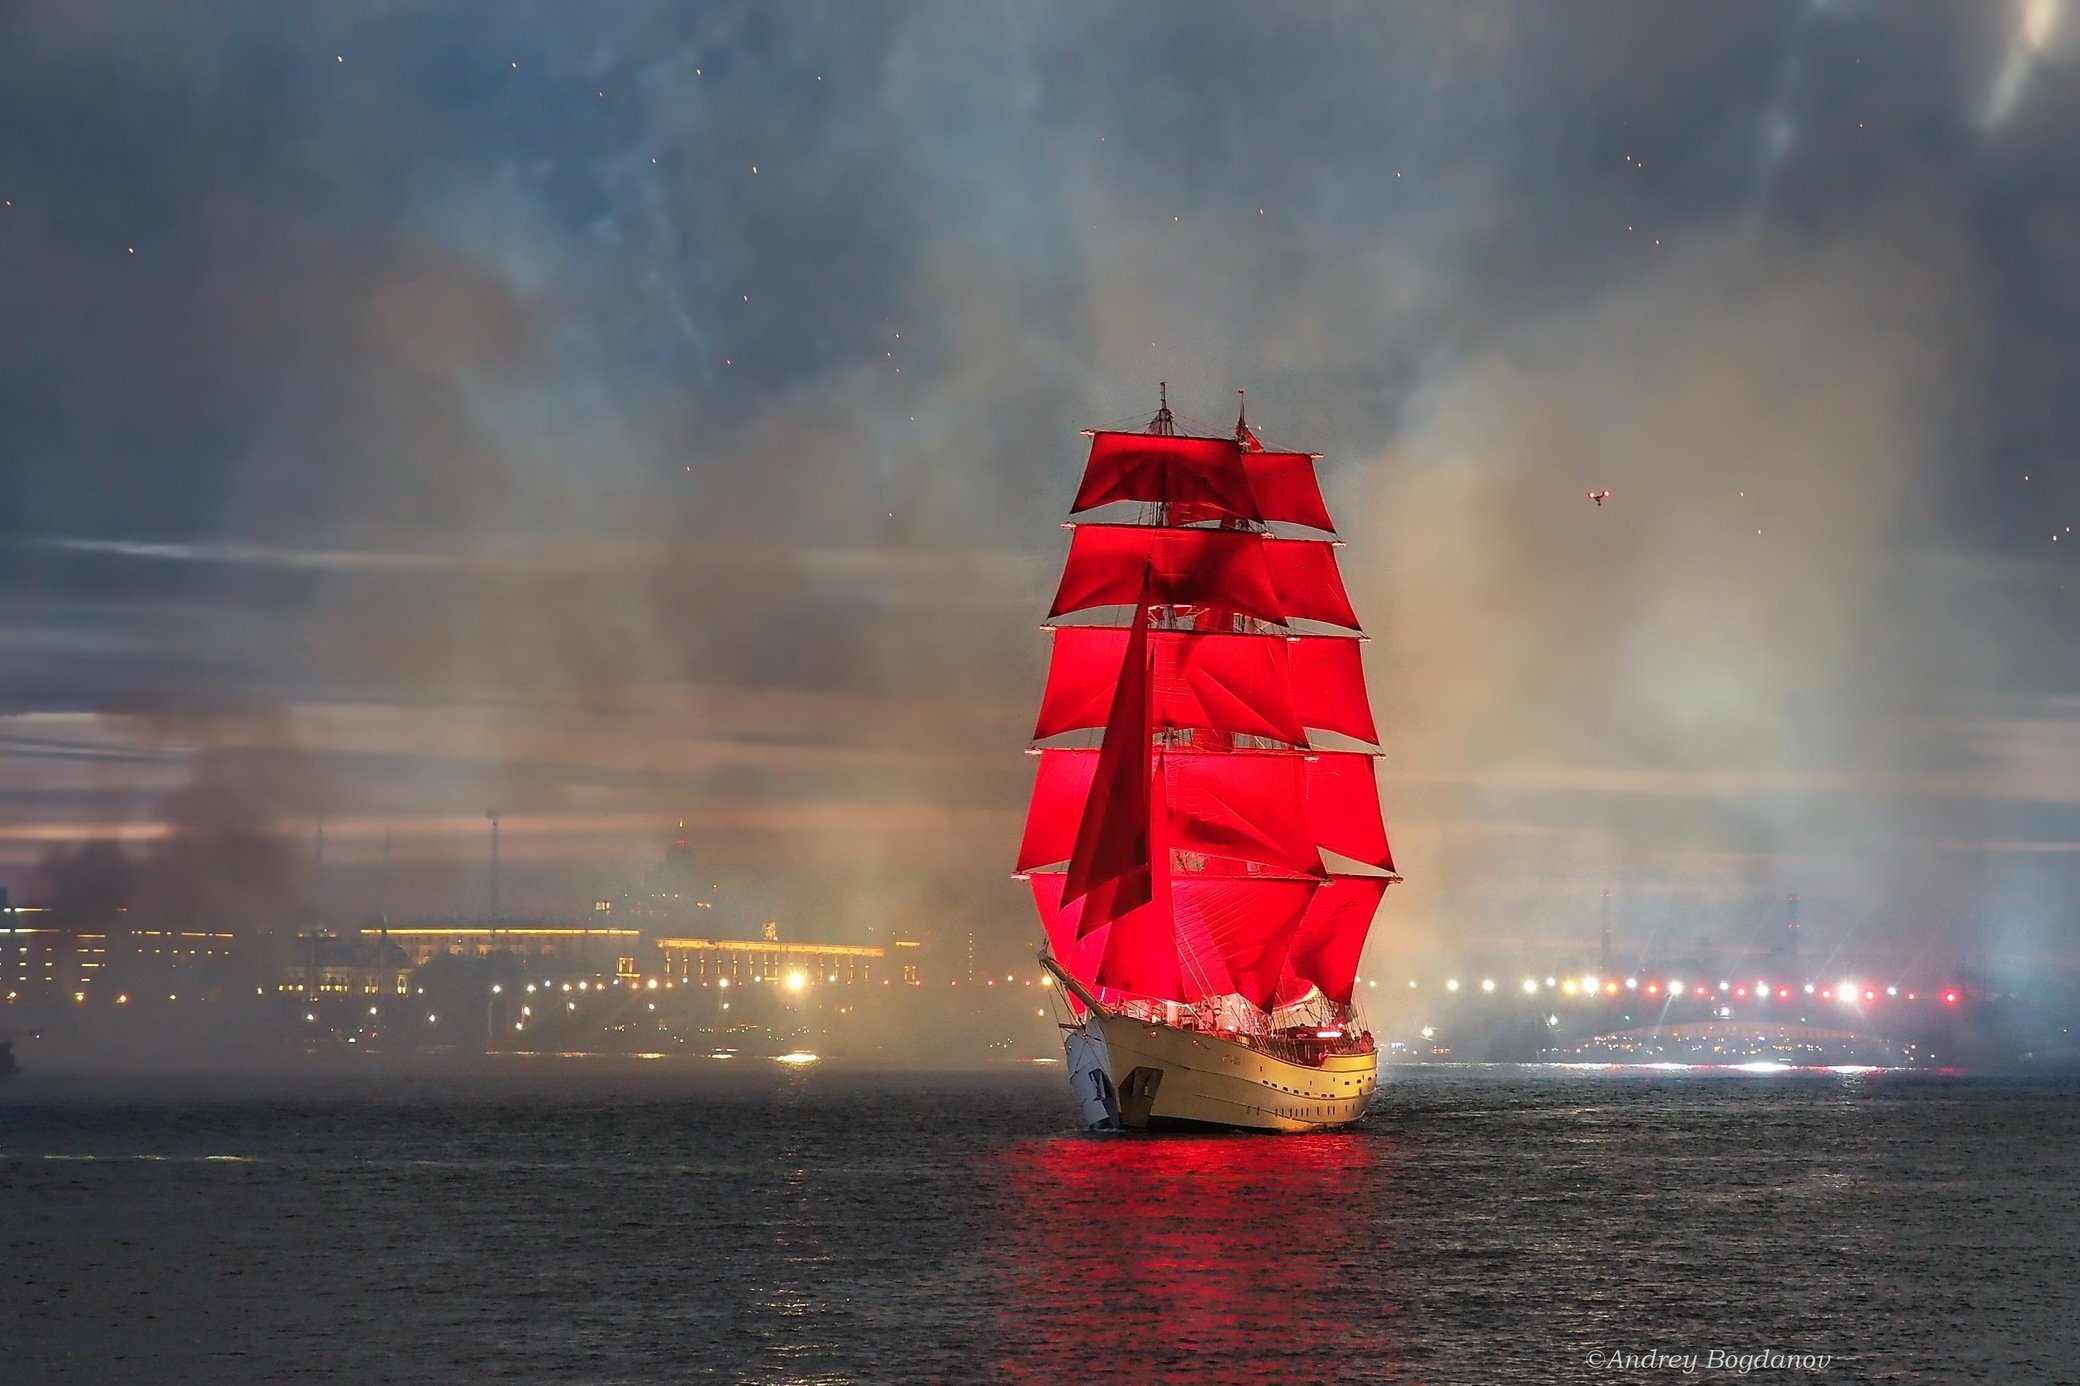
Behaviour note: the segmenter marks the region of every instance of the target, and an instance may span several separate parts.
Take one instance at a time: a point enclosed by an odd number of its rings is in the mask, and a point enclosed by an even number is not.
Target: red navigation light
[[[1735,993],[1736,997],[1743,998],[1747,997],[1747,989],[1745,986],[1735,987]]]
[[[1650,981],[1645,986],[1646,993],[1650,995],[1655,995],[1659,993],[1659,987],[1658,983]]]
[[[1864,993],[1864,999],[1867,1001],[1875,1001],[1877,993],[1871,989],[1866,989]]]
[[[1703,984],[1698,984],[1695,988],[1695,995],[1701,998],[1708,995],[1708,988]]]
[[[1956,1005],[1959,999],[1958,993],[1954,990],[1944,991],[1943,1000],[1946,1005]]]
[[[1791,993],[1789,987],[1779,987],[1777,991],[1777,995],[1779,999],[1788,999]]]
[[[1906,992],[1906,999],[1913,1001],[1918,999],[1918,993],[1912,991]]]
[[[1820,994],[1823,999],[1832,999],[1833,995],[1832,989],[1823,988]]]

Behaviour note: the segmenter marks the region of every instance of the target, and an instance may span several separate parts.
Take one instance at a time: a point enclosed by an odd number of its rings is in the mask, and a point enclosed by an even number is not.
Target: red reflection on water
[[[1052,1139],[1012,1147],[993,1207],[1008,1375],[1054,1379],[1095,1369],[1153,1378],[1318,1380],[1357,1359],[1395,1361],[1391,1290],[1368,1275],[1394,1144],[1379,1135],[1348,1131],[1304,1136],[1131,1136]]]

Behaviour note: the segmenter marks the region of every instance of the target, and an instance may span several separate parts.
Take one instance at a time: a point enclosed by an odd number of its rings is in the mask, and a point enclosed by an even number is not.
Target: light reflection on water
[[[1388,1137],[1363,1129],[1297,1136],[1158,1136],[1074,1137],[1020,1142],[1004,1152],[995,1221],[1002,1230],[998,1271],[1008,1288],[1006,1373],[1047,1379],[1071,1362],[1131,1363],[1147,1379],[1252,1377],[1303,1381],[1333,1357],[1392,1358],[1393,1304],[1363,1272],[1371,1250],[1363,1233],[1370,1214],[1394,1201],[1395,1146]]]

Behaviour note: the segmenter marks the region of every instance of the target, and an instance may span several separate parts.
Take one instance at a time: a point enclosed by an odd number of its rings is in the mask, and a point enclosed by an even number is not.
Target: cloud
[[[1713,841],[1744,846],[1755,866],[1721,888],[1765,897],[1825,878],[1881,909],[1925,908],[1930,873],[1899,868],[1917,819],[1937,799],[2037,791],[1973,750],[1955,711],[1980,693],[1976,632],[1936,622],[1899,595],[1924,588],[1923,555],[1938,543],[1938,496],[1969,431],[1960,376],[1978,335],[1970,253],[1950,234],[1898,235],[1896,213],[1822,241],[1757,243],[1737,234],[1693,244],[1583,308],[1533,321],[1424,383],[1402,439],[1344,511],[1358,517],[1343,561],[1379,618],[1395,776],[1436,787],[1461,815],[1553,814],[1569,828],[1568,854],[1551,862],[1550,899],[1581,898],[1617,876],[1661,890],[1695,874],[1694,849]],[[1448,861],[1437,831],[1420,816],[1401,825],[1411,876],[1452,873],[1452,908],[1481,910],[1482,881],[1516,878],[1510,847]],[[1440,908],[1440,896],[1417,883],[1402,894],[1404,909]],[[1610,796],[1658,799],[1644,817]],[[1612,500],[1591,507],[1583,493],[1607,487]]]

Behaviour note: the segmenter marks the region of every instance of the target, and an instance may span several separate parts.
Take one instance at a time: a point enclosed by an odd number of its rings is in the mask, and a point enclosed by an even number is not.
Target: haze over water
[[[1531,1068],[1397,1070],[1363,1126],[1307,1137],[1096,1138],[1077,1134],[1058,1068],[907,1078],[762,1066],[729,1073],[609,1061],[512,1067],[494,1077],[22,1082],[0,1091],[0,1259],[18,1271],[0,1309],[10,1383],[287,1381],[580,1382],[1100,1379],[1468,1382],[1683,1379],[1591,1367],[1593,1351],[1829,1353],[1828,1381],[2069,1381],[2080,1311],[2070,1234],[2080,1215],[2080,1083],[1888,1073],[1682,1074]]]

